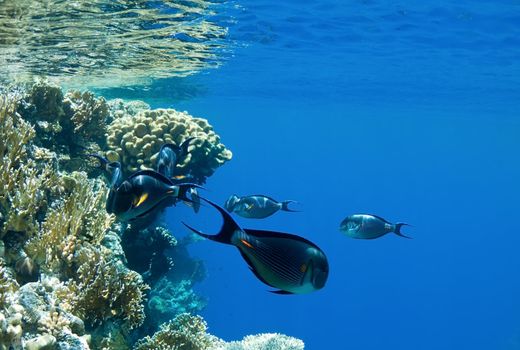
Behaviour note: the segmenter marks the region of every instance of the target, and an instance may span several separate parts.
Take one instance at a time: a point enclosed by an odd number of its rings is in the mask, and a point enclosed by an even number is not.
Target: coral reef
[[[60,172],[56,153],[44,147],[45,142],[35,145],[46,131],[32,125],[23,119],[21,113],[28,113],[29,117],[42,118],[38,111],[53,110],[42,114],[49,119],[60,113],[62,105],[55,103],[60,94],[56,89],[39,85],[22,96],[12,94],[0,96],[0,137],[5,140],[0,146],[0,236],[1,240],[0,271],[0,348],[18,348],[88,349],[88,336],[85,332],[85,322],[91,331],[103,320],[114,320],[121,327],[134,328],[143,322],[147,287],[138,273],[127,268],[121,256],[122,248],[116,249],[118,239],[104,239],[113,222],[113,218],[105,210],[106,187],[101,180],[90,179],[82,172]],[[22,97],[33,96],[30,102],[35,111],[34,116],[19,105],[28,102]],[[96,134],[85,133],[89,143]],[[114,250],[104,247],[102,243],[109,243]],[[85,113],[97,113],[95,108]],[[59,123],[64,121],[55,119]]]
[[[266,334],[251,335],[247,336],[241,341],[235,341],[215,346],[212,350],[304,350],[304,344],[301,340],[278,333],[264,333]]]
[[[110,259],[110,254],[102,249],[81,248],[77,255],[79,267],[77,271],[77,278],[67,283],[66,288],[60,296],[68,305],[68,309],[93,326],[98,325],[108,319],[119,318],[125,321],[125,325],[131,329],[137,327],[144,322],[144,309],[145,293],[148,288],[143,282],[141,277],[137,272],[127,269],[119,259]]]
[[[149,299],[147,305],[151,320],[148,320],[158,325],[172,319],[176,316],[184,313],[195,314],[201,311],[207,305],[207,300],[194,292],[193,287],[194,282],[188,279],[172,282],[168,277],[162,277],[154,286],[150,292]]]
[[[174,320],[162,325],[160,330],[151,337],[147,336],[136,344],[135,350],[209,350],[221,341],[217,338],[207,333],[207,323],[199,316],[192,316],[188,314],[182,314],[177,316]]]
[[[33,123],[37,133],[36,144],[50,149],[59,153],[65,153],[74,152],[79,147],[95,149],[99,150],[104,145],[106,129],[109,118],[109,108],[103,97],[97,98],[90,92],[70,91],[64,95],[60,87],[43,80],[39,80],[27,89],[19,104],[18,111],[25,120]]]
[[[66,178],[70,193],[61,200],[56,202],[55,206],[48,211],[45,220],[42,224],[40,232],[28,241],[26,249],[27,253],[50,272],[61,270],[63,264],[70,266],[74,262],[76,249],[85,241],[95,245],[99,245],[105,233],[111,226],[114,220],[113,216],[107,214],[104,209],[106,194],[106,188],[102,182],[94,180],[88,180],[85,174],[76,172]]]
[[[160,329],[152,337],[148,336],[140,340],[136,345],[135,350],[233,350],[304,350],[304,344],[301,340],[281,334],[275,333],[270,333],[247,336],[241,341],[226,342],[212,335],[207,333],[207,323],[199,316],[193,316],[186,313],[179,315],[171,321],[162,325]]]
[[[167,255],[167,251],[176,246],[177,242],[171,233],[165,227],[153,227],[142,229],[136,229],[133,227],[129,227],[124,232],[122,236],[122,247],[126,254],[129,268],[142,274],[147,282],[153,283],[170,270],[173,263]]]
[[[150,169],[154,167],[160,147],[165,143],[174,143],[178,145],[190,137],[196,138],[190,143],[189,151],[186,157],[177,164],[178,175],[191,176],[195,181],[202,183],[220,166],[232,158],[232,153],[220,142],[220,138],[214,131],[212,126],[205,119],[193,117],[185,112],[180,112],[172,109],[142,110],[134,116],[130,115],[125,115],[114,120],[109,127],[107,141],[110,150],[106,156],[112,161],[121,161],[126,172],[131,173],[139,169]]]
[[[107,102],[89,92],[70,91],[64,94],[59,87],[41,81],[20,90],[0,88],[0,189],[0,350],[38,349],[59,350],[129,350],[135,342],[135,349],[214,350],[256,349],[299,350],[303,348],[297,340],[279,335],[263,335],[245,338],[242,342],[227,343],[207,333],[207,325],[201,317],[187,314],[199,312],[207,301],[193,291],[193,285],[205,277],[203,262],[188,255],[187,245],[193,243],[189,237],[178,241],[167,229],[156,224],[146,228],[116,222],[105,210],[107,186],[96,171],[87,172],[85,153],[106,151],[107,156],[122,160],[130,173],[137,168],[152,167],[159,147],[166,142],[180,143],[189,137],[195,137],[188,154],[179,164],[179,174],[190,176],[201,183],[231,156],[206,120],[172,110],[150,110],[148,105],[139,102],[125,103],[119,100]]]

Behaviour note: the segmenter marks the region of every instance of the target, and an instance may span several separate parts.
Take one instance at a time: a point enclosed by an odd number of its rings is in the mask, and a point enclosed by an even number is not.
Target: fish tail
[[[236,230],[242,230],[227,211],[218,205],[202,197],[198,197],[217,209],[223,217],[223,224],[220,230],[217,234],[206,234],[194,228],[183,222],[186,227],[198,235],[211,240],[227,244],[232,244],[231,241],[233,235]]]
[[[412,237],[407,236],[401,233],[401,230],[402,226],[412,226],[406,223],[396,223],[395,226],[394,233],[399,236],[410,239],[412,239]]]
[[[292,203],[297,203],[296,201],[292,200],[287,200],[282,202],[281,201],[282,206],[281,209],[282,211],[295,212],[299,212],[298,210],[294,210],[289,208],[289,204]]]
[[[200,203],[200,197],[196,188],[191,188],[189,191],[192,202],[191,205],[195,213],[198,213],[200,209],[201,204]]]
[[[191,183],[181,183],[174,186],[178,186],[179,190],[177,196],[177,198],[181,200],[189,203],[196,204],[198,203],[200,207],[200,200],[198,195],[194,196],[192,190],[198,188],[204,189],[205,188],[197,184]],[[187,195],[191,195],[192,199],[191,197]]]

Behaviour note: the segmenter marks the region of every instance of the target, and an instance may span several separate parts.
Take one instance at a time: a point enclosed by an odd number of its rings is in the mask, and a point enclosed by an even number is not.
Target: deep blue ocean
[[[329,281],[323,290],[307,295],[276,296],[251,273],[235,247],[204,240],[191,246],[190,253],[205,262],[209,276],[195,288],[210,301],[203,313],[211,332],[229,341],[259,332],[280,332],[303,339],[308,350],[343,349],[367,350],[520,349],[520,184],[520,1],[481,1],[285,0],[242,0],[235,3],[222,3],[216,16],[229,28],[230,50],[222,52],[224,66],[186,78],[160,80],[145,89],[117,89],[103,92],[107,96],[143,99],[155,107],[173,107],[208,119],[234,156],[207,181],[205,196],[221,204],[231,195],[265,194],[280,200],[297,200],[300,213],[281,212],[261,221],[235,217],[242,227],[283,231],[301,235],[318,244],[326,252],[330,266]],[[353,213],[374,213],[394,222],[401,221],[413,225],[402,230],[414,238],[409,240],[390,234],[372,241],[354,240],[339,232],[340,221]],[[210,233],[219,231],[220,219],[216,211],[206,206],[197,216],[188,208],[180,206],[168,210],[168,222],[177,235],[188,234],[181,220]]]

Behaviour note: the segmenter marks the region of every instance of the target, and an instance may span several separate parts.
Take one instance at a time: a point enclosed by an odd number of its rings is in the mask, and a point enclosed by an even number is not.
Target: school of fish
[[[266,195],[230,196],[223,207],[199,195],[197,189],[203,188],[198,184],[194,183],[189,176],[176,176],[176,167],[179,160],[187,155],[189,143],[195,138],[188,138],[178,146],[170,143],[162,146],[159,153],[155,170],[140,170],[124,179],[120,162],[111,162],[103,156],[95,154],[87,155],[98,160],[101,167],[109,177],[109,191],[106,204],[106,211],[115,215],[118,220],[141,226],[147,226],[159,217],[166,208],[180,202],[190,205],[196,213],[200,210],[201,200],[215,208],[222,216],[223,224],[218,233],[212,235],[206,234],[183,222],[188,229],[200,236],[216,242],[235,246],[254,275],[263,283],[273,288],[272,293],[281,294],[306,294],[322,289],[326,284],[329,273],[329,265],[325,253],[314,243],[298,235],[275,231],[258,230],[242,228],[232,217],[231,213],[250,219],[264,219],[280,211],[291,212],[299,212],[288,205],[298,203],[292,200],[278,201]],[[402,226],[411,226],[405,223],[392,223],[379,216],[370,214],[354,214],[347,217],[341,222],[339,230],[350,238],[369,240],[379,238],[391,232],[405,238],[410,238],[401,232]]]

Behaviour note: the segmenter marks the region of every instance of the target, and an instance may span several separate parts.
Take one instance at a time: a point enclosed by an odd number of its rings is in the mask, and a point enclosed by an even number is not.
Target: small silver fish
[[[253,195],[241,197],[235,195],[231,195],[225,204],[225,207],[229,212],[233,212],[242,217],[260,219],[268,217],[280,210],[291,212],[297,212],[288,207],[289,203],[294,203],[295,201],[290,200],[279,202],[272,198],[264,195]]]
[[[373,239],[378,238],[388,233],[392,232],[402,237],[411,238],[402,234],[400,230],[402,226],[411,226],[405,223],[399,223],[393,224],[378,216],[369,214],[356,214],[347,217],[342,222],[340,226],[340,231],[350,237],[358,239]]]

